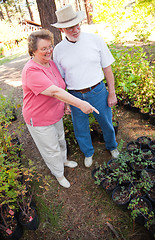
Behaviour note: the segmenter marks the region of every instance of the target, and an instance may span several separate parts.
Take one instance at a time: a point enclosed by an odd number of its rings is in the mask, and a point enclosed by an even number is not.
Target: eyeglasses
[[[43,52],[47,52],[55,47],[53,45],[52,46],[51,44],[48,48],[45,47],[41,49],[39,50]]]
[[[71,27],[65,28],[68,32],[72,32],[74,29],[75,28],[80,28],[81,24],[77,24],[77,25]]]

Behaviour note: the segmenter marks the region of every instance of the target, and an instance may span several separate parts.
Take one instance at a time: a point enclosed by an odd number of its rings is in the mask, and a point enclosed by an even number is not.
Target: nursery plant
[[[120,206],[125,207],[127,206],[131,198],[130,191],[129,187],[125,186],[120,186],[116,187],[113,191],[112,196],[113,201]]]
[[[16,105],[15,101],[14,100],[13,96],[9,95],[11,96],[7,97],[2,94],[0,94],[0,122],[2,126],[2,124],[5,125],[10,124],[10,122],[17,119],[17,110],[20,106],[21,105]]]
[[[147,226],[148,225],[152,223],[152,218],[154,218],[154,212],[152,210],[152,206],[149,200],[145,198],[139,197],[135,197],[137,198],[132,199],[130,203],[129,204],[128,209],[132,210],[131,211],[131,215],[133,219],[134,220],[135,220],[139,223],[143,225],[147,222]],[[150,223],[148,222],[151,221]]]
[[[23,229],[21,227],[18,223],[17,219],[15,218],[15,214],[14,210],[12,210],[9,206],[9,205],[4,204],[6,205],[0,205],[0,214],[1,218],[0,223],[0,232],[1,236],[5,239],[15,239],[17,240],[22,237],[23,233]]]
[[[140,109],[149,109],[150,112],[154,107],[155,103],[154,102],[154,95],[155,89],[154,80],[153,73],[154,75],[153,69],[153,65],[152,67],[147,59],[146,54],[141,47],[134,46],[131,48],[124,47],[123,49],[116,49],[115,45],[111,45],[111,50],[116,60],[112,66],[115,77],[115,87],[118,98],[122,101],[128,103],[129,101],[131,105]]]
[[[105,162],[103,164],[99,166],[97,163],[93,171],[92,172],[92,177],[94,178],[95,182],[95,184],[100,185],[101,185],[102,181],[104,180],[107,175],[108,171],[108,168]]]

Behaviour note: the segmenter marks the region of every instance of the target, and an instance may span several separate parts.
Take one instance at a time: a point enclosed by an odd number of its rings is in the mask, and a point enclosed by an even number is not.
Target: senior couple
[[[112,114],[111,107],[117,103],[117,99],[115,94],[114,81],[114,77],[112,72],[111,65],[115,60],[102,38],[95,34],[84,33],[80,31],[80,24],[85,17],[84,11],[75,12],[71,5],[67,5],[56,11],[57,23],[51,24],[65,34],[65,38],[53,49],[52,45],[53,39],[52,35],[49,31],[44,29],[32,33],[28,38],[28,50],[31,58],[26,64],[22,72],[23,100],[23,116],[29,131],[46,164],[61,186],[69,188],[71,183],[64,177],[64,166],[72,168],[77,166],[76,161],[67,161],[67,153],[65,137],[63,126],[63,121],[64,109],[66,114],[72,114],[72,118],[75,136],[78,142],[79,146],[85,157],[84,162],[85,167],[90,167],[93,162],[94,149],[92,143],[89,126],[89,113],[93,113],[101,127],[107,151],[109,150],[113,158],[117,158],[119,154],[115,137],[115,132],[112,123]],[[107,82],[108,92],[103,81],[104,75]],[[52,52],[54,61],[51,60]],[[67,86],[68,92],[64,91]]]

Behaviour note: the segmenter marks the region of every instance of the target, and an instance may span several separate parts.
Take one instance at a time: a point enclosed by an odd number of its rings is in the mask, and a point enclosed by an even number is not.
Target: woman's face
[[[50,40],[42,39],[38,39],[37,45],[37,49],[34,53],[35,58],[39,60],[42,63],[46,63],[50,61],[48,60],[51,60],[52,53],[53,51],[53,47]]]

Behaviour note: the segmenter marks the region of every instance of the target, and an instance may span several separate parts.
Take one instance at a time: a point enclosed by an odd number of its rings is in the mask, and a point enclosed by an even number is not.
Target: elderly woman
[[[59,183],[61,185],[66,188],[70,188],[70,184],[64,175],[64,166],[73,168],[77,166],[76,162],[67,160],[67,152],[62,119],[64,112],[65,103],[72,105],[80,109],[85,113],[88,114],[94,111],[98,113],[96,109],[87,102],[79,99],[69,94],[65,89],[65,83],[53,61],[50,59],[53,51],[52,42],[53,36],[48,30],[42,29],[42,30],[34,32],[28,37],[28,49],[31,59],[26,64],[22,72],[23,100],[23,116],[29,131],[34,141],[46,164]]]

